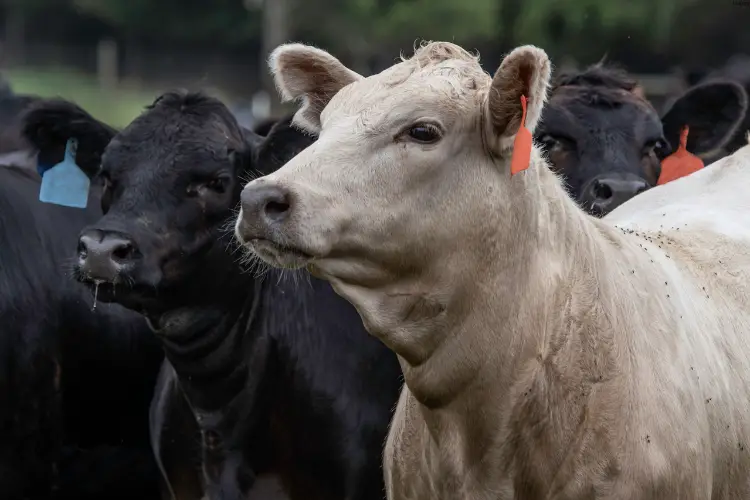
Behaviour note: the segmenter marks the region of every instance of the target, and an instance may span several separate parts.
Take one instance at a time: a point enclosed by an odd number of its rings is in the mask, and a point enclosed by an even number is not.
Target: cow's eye
[[[98,174],[99,179],[101,180],[103,189],[107,189],[111,188],[111,179],[109,175],[106,171],[100,170]]]
[[[666,150],[667,146],[666,142],[662,139],[655,139],[657,140],[648,141],[645,145],[642,154],[647,157],[653,153],[659,158],[665,157],[668,152]]]
[[[538,141],[544,150],[548,151],[552,151],[554,148],[562,146],[561,141],[557,138],[550,134],[545,134],[540,137]]]
[[[99,176],[102,183],[102,192],[100,200],[101,209],[105,214],[109,209],[111,203],[113,192],[113,184],[111,179],[108,174],[100,171]]]
[[[209,193],[218,194],[224,194],[226,191],[229,184],[229,179],[225,176],[221,176],[210,179],[202,180],[188,185],[187,190],[187,194],[189,197],[204,196]]]
[[[411,139],[416,142],[424,144],[431,144],[440,140],[442,135],[440,129],[435,125],[427,123],[418,123],[413,125],[406,131],[406,135]]]
[[[206,184],[206,188],[219,194],[223,194],[226,190],[226,185],[227,183],[225,177],[218,177],[211,180]]]

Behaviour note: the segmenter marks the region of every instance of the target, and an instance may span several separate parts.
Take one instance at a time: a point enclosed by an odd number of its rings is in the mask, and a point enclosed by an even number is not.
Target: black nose
[[[613,210],[620,205],[637,195],[649,189],[650,185],[643,179],[632,176],[620,176],[616,177],[600,177],[592,180],[582,194],[581,199],[582,204],[585,209],[598,215],[605,215]]]
[[[129,270],[138,256],[138,251],[134,242],[130,239],[119,234],[104,232],[95,230],[85,232],[79,237],[78,250],[78,261],[80,273],[92,280],[98,280],[110,282],[114,280],[123,272]]]
[[[291,197],[288,190],[276,185],[261,184],[251,183],[242,190],[241,197],[241,204],[243,219],[242,223],[251,227],[260,227],[272,224],[277,224],[283,221],[289,216],[291,209]]]

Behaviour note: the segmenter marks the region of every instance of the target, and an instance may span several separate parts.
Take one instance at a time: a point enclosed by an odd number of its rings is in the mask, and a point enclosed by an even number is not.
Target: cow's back
[[[611,223],[626,228],[637,228],[645,231],[666,232],[674,230],[697,229],[714,232],[750,246],[750,218],[746,217],[750,210],[750,144],[732,154],[690,175],[651,189],[630,200],[616,209],[604,219]]]
[[[634,350],[643,369],[634,375],[641,385],[640,396],[647,402],[637,412],[645,430],[664,417],[668,407],[674,409],[673,423],[664,423],[665,434],[676,442],[690,436],[683,451],[696,451],[691,460],[706,463],[699,469],[712,475],[705,484],[712,484],[712,498],[744,498],[750,495],[750,451],[750,300],[750,145],[689,176],[651,190],[624,204],[604,219],[632,237],[633,246],[630,250],[642,256],[633,269],[649,299],[648,310],[640,311],[649,322],[647,335],[633,335]],[[654,450],[659,450],[652,430],[649,441]]]
[[[67,443],[67,452],[60,455],[61,483],[64,492],[78,498],[129,491],[136,495],[156,490],[157,472],[148,448],[148,407],[162,354],[160,347],[140,316],[115,305],[101,304],[92,312],[92,296],[83,286],[73,281],[70,274],[80,229],[100,217],[99,200],[92,195],[85,210],[43,203],[38,200],[40,179],[36,172],[28,168],[1,166],[0,171],[0,358],[0,369],[13,376],[0,378],[0,398],[39,398],[44,392],[57,391],[46,399],[39,411],[53,411],[56,397],[61,405],[58,425],[64,428],[64,443],[61,429],[50,430],[39,445],[48,453],[43,459],[51,462],[59,445]],[[28,429],[14,428],[9,432],[21,438],[25,432],[42,434],[41,424],[29,421]],[[12,453],[40,453],[20,440]],[[50,363],[57,366],[57,378],[48,376],[45,366]],[[118,474],[130,477],[112,490]],[[25,395],[18,392],[18,384],[27,386]],[[84,457],[83,449],[92,449],[91,457]],[[92,468],[101,467],[101,474]]]

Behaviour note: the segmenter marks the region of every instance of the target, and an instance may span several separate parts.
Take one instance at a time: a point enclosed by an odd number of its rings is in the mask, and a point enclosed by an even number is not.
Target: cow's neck
[[[241,281],[240,286],[220,280],[224,290],[213,293],[209,288],[205,292],[205,296],[216,298],[200,304],[185,305],[149,318],[150,325],[162,343],[166,357],[175,370],[183,390],[196,413],[219,411],[233,401],[247,385],[249,356],[256,350],[266,352],[267,346],[264,337],[249,333],[256,328],[259,320],[262,297],[261,289],[262,283],[246,275],[241,275],[238,268],[236,281]],[[258,359],[253,369],[260,369],[264,359]]]
[[[612,282],[602,277],[610,271],[603,249],[616,243],[618,235],[601,222],[586,215],[570,200],[557,180],[542,165],[526,173],[525,182],[539,184],[526,190],[502,210],[489,205],[485,214],[475,220],[488,225],[484,234],[496,233],[497,241],[484,241],[482,245],[466,245],[461,254],[447,256],[423,275],[430,276],[430,282],[406,281],[388,285],[388,289],[344,291],[358,307],[369,330],[398,354],[407,386],[419,403],[425,422],[432,427],[431,436],[456,436],[445,429],[458,427],[460,435],[466,438],[459,446],[466,446],[465,453],[475,458],[483,453],[478,449],[497,439],[498,423],[508,416],[510,409],[501,404],[487,404],[487,400],[507,401],[521,376],[533,372],[563,344],[570,345],[580,340],[571,337],[588,334],[570,328],[585,322],[598,306],[600,286],[611,286]],[[495,219],[508,216],[523,227],[513,227],[514,240],[497,231],[505,225]],[[417,304],[407,304],[398,291],[428,291]],[[570,359],[570,363],[586,363],[581,359]],[[434,298],[433,307],[423,299]]]

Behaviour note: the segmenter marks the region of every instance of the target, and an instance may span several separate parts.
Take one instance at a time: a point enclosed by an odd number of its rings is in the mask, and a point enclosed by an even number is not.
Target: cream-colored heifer
[[[544,51],[527,45],[509,53],[491,80],[469,53],[447,42],[422,46],[414,56],[373,77],[362,78],[323,51],[297,44],[278,47],[270,62],[283,97],[302,100],[298,125],[320,133],[319,140],[272,175],[252,181],[244,188],[236,235],[262,259],[274,266],[303,267],[326,279],[357,308],[368,330],[398,353],[406,381],[383,456],[389,499],[527,499],[710,500],[750,498],[750,146],[691,176],[642,194],[600,221],[582,213],[534,148],[530,169],[510,177],[509,160],[521,113],[520,95],[529,97],[527,125],[533,131],[545,100],[551,65]]]

